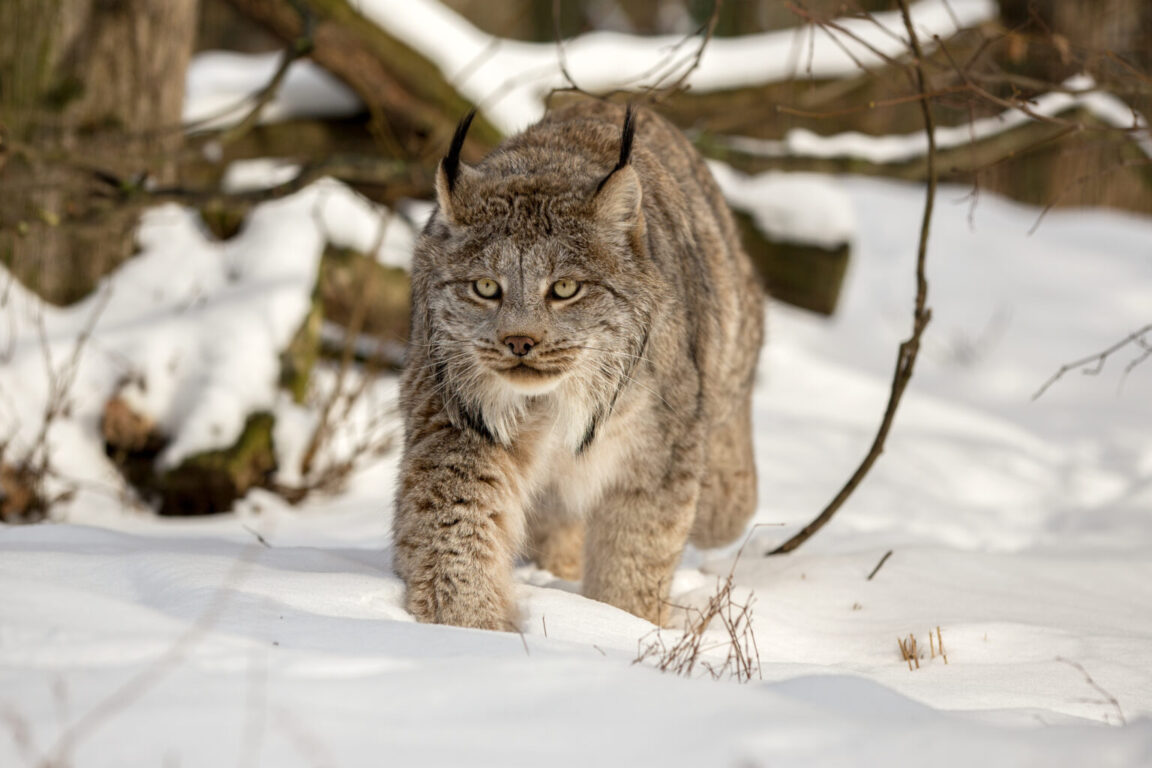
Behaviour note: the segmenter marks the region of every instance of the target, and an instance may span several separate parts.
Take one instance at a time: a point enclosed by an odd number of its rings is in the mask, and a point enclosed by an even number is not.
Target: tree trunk
[[[185,72],[192,49],[198,0],[4,0],[0,5],[0,118],[7,131],[0,163],[0,260],[25,284],[53,303],[69,303],[87,294],[98,279],[131,254],[134,215],[117,208],[108,196],[110,179],[171,181],[182,140],[181,123]]]

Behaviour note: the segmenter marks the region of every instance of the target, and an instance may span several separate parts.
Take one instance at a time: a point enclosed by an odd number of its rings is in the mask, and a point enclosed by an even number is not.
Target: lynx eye
[[[473,282],[473,290],[480,296],[487,299],[492,299],[497,298],[500,294],[500,285],[495,280],[488,278],[482,278]]]
[[[570,298],[576,294],[580,287],[580,283],[574,280],[568,279],[561,279],[553,284],[551,290],[552,296],[559,299],[566,299]]]

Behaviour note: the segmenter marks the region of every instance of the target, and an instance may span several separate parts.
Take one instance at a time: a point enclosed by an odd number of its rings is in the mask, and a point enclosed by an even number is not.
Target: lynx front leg
[[[670,610],[667,599],[672,577],[680,558],[691,527],[699,490],[699,480],[694,475],[682,477],[663,487],[621,489],[606,496],[592,515],[587,528],[584,592],[587,596],[609,603],[662,626],[667,622]]]
[[[478,437],[446,427],[430,435],[414,437],[405,454],[394,522],[395,566],[407,585],[406,607],[420,621],[494,630],[515,631],[517,621],[511,574],[514,558],[523,537],[523,504],[511,457],[500,448]]]

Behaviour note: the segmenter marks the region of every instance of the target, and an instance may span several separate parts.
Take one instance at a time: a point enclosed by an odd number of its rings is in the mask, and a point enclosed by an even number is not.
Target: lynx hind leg
[[[555,503],[540,499],[537,503],[528,521],[529,530],[527,555],[541,568],[564,580],[577,581],[581,580],[584,542],[584,520],[559,509]]]
[[[733,542],[743,533],[756,508],[757,502],[757,487],[752,438],[751,399],[750,393],[743,405],[725,422],[714,425],[709,436],[710,455],[708,469],[702,479],[701,491],[690,539],[693,544],[702,548],[714,548]]]

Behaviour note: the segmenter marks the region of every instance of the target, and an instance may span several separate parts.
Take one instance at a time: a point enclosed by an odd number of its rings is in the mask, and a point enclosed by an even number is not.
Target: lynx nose
[[[537,344],[536,340],[528,336],[508,336],[503,339],[504,344],[517,356],[524,356]]]

